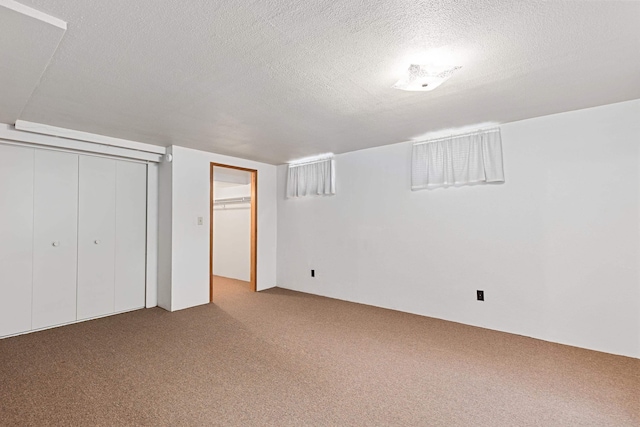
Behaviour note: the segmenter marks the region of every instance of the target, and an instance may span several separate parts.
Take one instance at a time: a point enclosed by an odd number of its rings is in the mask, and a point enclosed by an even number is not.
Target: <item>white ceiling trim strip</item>
[[[21,120],[17,120],[15,126],[17,130],[34,133],[88,142],[136,150],[164,155],[167,152],[165,147],[128,140],[116,138],[85,132],[58,127],[37,123]]]
[[[49,136],[19,131],[12,126],[7,124],[0,124],[0,143],[4,143],[4,140],[14,143],[19,143],[22,145],[45,147],[49,149],[56,149],[69,150],[77,152],[90,153],[144,161],[158,163],[162,160],[163,156],[159,154],[112,146]]]
[[[57,18],[37,10],[24,5],[13,0],[0,0],[0,5],[14,11],[33,18],[38,20],[44,22],[65,30],[67,29],[67,23]]]

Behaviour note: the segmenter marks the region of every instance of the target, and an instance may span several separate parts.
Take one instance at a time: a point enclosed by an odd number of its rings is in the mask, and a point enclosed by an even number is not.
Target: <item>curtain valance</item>
[[[335,194],[335,162],[333,158],[324,159],[298,164],[293,163],[288,165],[287,187],[286,192],[287,198],[310,196],[311,195],[331,195]]]
[[[422,142],[414,144],[412,156],[412,190],[431,188],[474,184],[479,183],[504,182],[502,151],[500,129],[498,128]]]

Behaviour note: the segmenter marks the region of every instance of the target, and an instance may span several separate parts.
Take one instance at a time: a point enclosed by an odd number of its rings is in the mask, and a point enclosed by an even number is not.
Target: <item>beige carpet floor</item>
[[[594,352],[488,330],[279,289],[252,294],[243,283],[218,278],[215,287],[215,303],[169,314],[160,308],[148,309],[6,339],[0,341],[0,426],[53,425],[78,426],[214,426],[640,426],[640,360]]]

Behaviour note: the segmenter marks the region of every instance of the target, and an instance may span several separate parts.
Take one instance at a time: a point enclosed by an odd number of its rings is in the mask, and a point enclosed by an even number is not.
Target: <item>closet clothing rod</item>
[[[251,201],[251,197],[237,197],[235,198],[231,198],[214,200],[214,206],[232,204],[246,203],[250,203]]]
[[[240,205],[242,204],[238,204],[234,205],[229,205],[231,206],[224,205],[218,206],[214,206],[214,211],[223,210],[250,210],[252,206]]]

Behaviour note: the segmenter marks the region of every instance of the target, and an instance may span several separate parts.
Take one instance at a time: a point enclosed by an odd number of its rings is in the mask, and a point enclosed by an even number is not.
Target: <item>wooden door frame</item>
[[[214,167],[228,168],[248,172],[251,174],[251,222],[250,279],[251,289],[254,293],[257,289],[257,202],[258,170],[245,168],[230,165],[210,162],[210,240],[209,263],[209,280],[210,302],[213,302],[213,276],[214,234]]]

